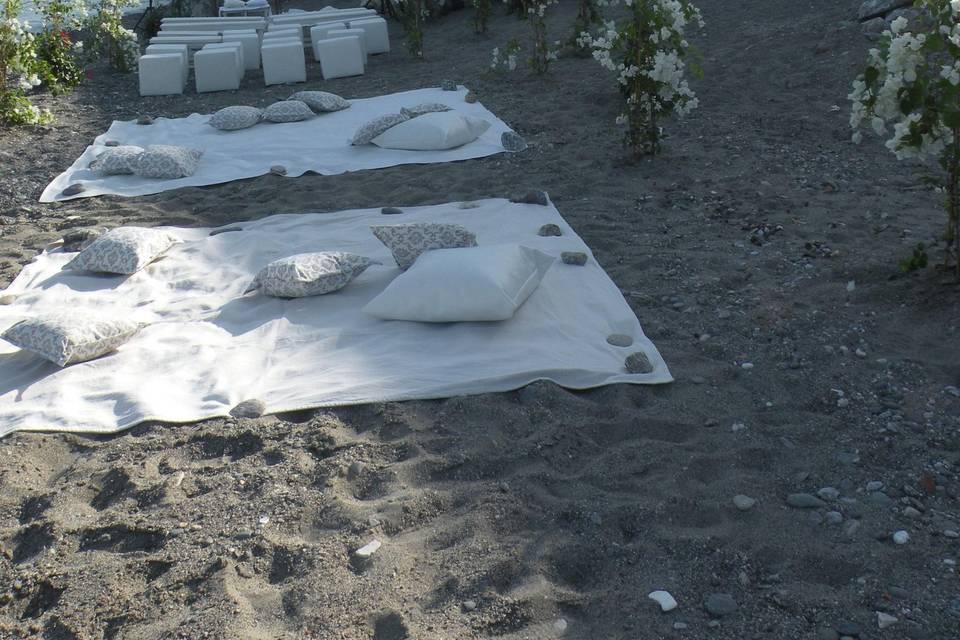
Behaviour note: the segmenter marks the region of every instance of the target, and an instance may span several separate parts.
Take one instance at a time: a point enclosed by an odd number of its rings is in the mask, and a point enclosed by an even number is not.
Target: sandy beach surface
[[[702,105],[682,124],[669,123],[665,153],[639,162],[628,159],[614,122],[620,105],[614,79],[588,58],[563,55],[543,78],[523,70],[500,76],[487,73],[492,49],[515,37],[528,42],[528,26],[497,8],[487,38],[473,35],[471,10],[456,12],[427,27],[423,63],[405,53],[400,26],[391,23],[392,54],[372,58],[364,76],[321,83],[311,63],[307,86],[264,88],[259,73],[248,74],[239,92],[141,99],[133,76],[96,69],[92,80],[66,99],[39,98],[58,118],[52,127],[0,130],[0,283],[7,284],[37,252],[72,228],[126,224],[212,226],[279,213],[441,203],[545,189],[622,291],[678,380],[663,387],[613,386],[577,393],[543,382],[507,393],[175,425],[148,423],[112,437],[21,433],[0,441],[0,638],[85,639],[578,639],[954,639],[960,636],[960,314],[960,286],[934,268],[901,275],[895,263],[943,230],[942,197],[919,182],[932,168],[897,161],[872,134],[859,147],[849,142],[847,94],[868,49],[852,1],[700,0],[708,28],[689,38],[700,50],[704,77],[692,82]],[[47,206],[36,203],[41,189],[115,119],[207,113],[234,103],[265,106],[302,88],[321,88],[351,98],[438,85],[445,77],[464,84],[531,144],[526,152],[460,162],[291,179],[269,176],[136,198],[98,197]],[[568,38],[576,6],[565,0],[550,19],[551,38]],[[668,590],[680,605],[667,614],[646,597],[653,590]],[[364,563],[352,553],[376,538],[383,545]],[[739,494],[756,502],[744,511],[733,503]],[[897,530],[910,534],[905,545],[891,540]],[[880,630],[878,613],[897,619]]]

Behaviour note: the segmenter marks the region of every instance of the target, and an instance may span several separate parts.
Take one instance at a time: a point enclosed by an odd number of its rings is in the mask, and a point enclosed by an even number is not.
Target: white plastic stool
[[[239,54],[235,48],[203,48],[194,55],[195,84],[197,93],[227,90],[236,90],[240,87],[239,60]]]
[[[349,21],[348,25],[350,29],[362,29],[365,33],[366,52],[371,55],[375,54],[386,53],[390,51],[389,35],[387,21],[380,17],[373,17]]]
[[[306,69],[304,51],[302,42],[292,39],[280,39],[273,42],[267,42],[261,48],[261,58],[265,85],[306,82]]]
[[[339,22],[329,22],[312,26],[309,31],[311,48],[314,53],[314,59],[319,63],[319,58],[316,52],[316,43],[320,40],[328,38],[329,31],[342,29],[346,28],[346,24]]]
[[[302,45],[303,39],[303,30],[298,26],[296,27],[284,27],[264,32],[263,37],[263,44],[277,39],[287,39],[292,37],[298,39]]]
[[[212,43],[204,46],[203,49],[228,49],[236,51],[238,58],[238,65],[237,70],[238,80],[242,81],[246,69],[244,57],[244,51],[242,43],[234,41],[230,42]]]
[[[223,35],[223,42],[239,42],[243,47],[243,57],[246,70],[254,70],[260,68],[260,40],[255,31],[246,32],[238,31],[233,32],[225,31]]]
[[[320,64],[322,74],[324,79],[330,79],[349,76],[362,75],[366,66],[360,37],[351,34],[351,36],[318,40],[315,46],[315,54]]]
[[[139,57],[139,88],[141,96],[169,95],[182,94],[184,87],[184,80],[182,68],[182,57],[180,53],[159,53],[146,55]]]
[[[327,39],[342,37],[348,37],[353,36],[359,38],[364,58],[364,62],[366,62],[367,51],[366,44],[366,35],[364,30],[351,28],[349,29],[344,28],[327,31]]]
[[[188,45],[168,44],[157,44],[155,45],[148,45],[145,50],[145,54],[165,54],[176,53],[181,55],[182,61],[182,66],[183,84],[185,87],[189,76],[190,59]]]

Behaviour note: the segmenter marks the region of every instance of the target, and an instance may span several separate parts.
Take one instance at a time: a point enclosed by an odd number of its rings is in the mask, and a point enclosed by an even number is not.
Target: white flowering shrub
[[[558,4],[558,0],[520,0],[532,29],[532,42],[533,50],[531,56],[528,60],[528,64],[535,73],[540,74],[546,73],[551,61],[557,59],[557,49],[551,47],[547,37],[546,15],[548,7]]]
[[[502,50],[498,47],[493,48],[493,59],[491,65],[491,71],[496,72],[500,72],[515,71],[517,67],[517,57],[521,49],[519,42],[515,39],[511,39]]]
[[[877,135],[891,134],[885,145],[899,159],[938,160],[945,173],[948,221],[945,235],[947,264],[953,257],[960,278],[960,0],[918,0],[918,6],[931,17],[919,33],[907,31],[908,21],[902,17],[896,19],[882,35],[878,47],[869,51],[866,69],[854,82],[849,98],[852,103],[850,124],[854,131],[852,140],[858,144],[862,139],[860,128],[867,122]]]
[[[112,67],[120,71],[130,71],[136,68],[140,50],[136,33],[124,27],[122,21],[124,7],[135,6],[139,0],[98,0],[84,25],[87,36],[85,47],[88,57],[107,60]]]
[[[575,21],[572,39],[572,43],[577,49],[581,50],[585,49],[579,36],[584,32],[589,30],[595,26],[602,24],[602,15],[597,0],[579,0],[578,13]]]
[[[671,115],[682,117],[698,106],[698,100],[685,79],[685,60],[691,48],[685,37],[685,29],[692,23],[702,28],[704,23],[698,9],[689,0],[596,0],[601,7],[623,4],[628,10],[628,16],[619,22],[609,21],[596,35],[585,31],[578,40],[579,45],[592,49],[593,57],[605,68],[617,74],[617,81],[625,100],[625,111],[617,119],[618,124],[628,125],[627,142],[636,155],[657,153],[661,150],[663,134],[660,122]]]
[[[41,64],[37,55],[37,39],[29,32],[27,23],[18,19],[21,7],[19,0],[0,0],[0,123],[9,125],[40,124],[52,121],[52,116],[49,111],[41,110],[32,104],[27,94],[41,84],[40,72]]]

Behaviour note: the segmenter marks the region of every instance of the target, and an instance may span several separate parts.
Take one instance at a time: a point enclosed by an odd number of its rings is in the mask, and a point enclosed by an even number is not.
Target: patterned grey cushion
[[[406,116],[409,118],[413,118],[428,113],[449,111],[453,109],[446,105],[439,103],[424,103],[414,106],[401,108],[401,114]]]
[[[264,119],[271,122],[280,123],[301,121],[314,117],[314,113],[306,103],[298,100],[286,100],[274,103],[266,108],[263,113]]]
[[[356,132],[351,142],[352,145],[362,145],[370,143],[373,139],[388,129],[409,119],[409,117],[401,114],[388,114],[374,119],[361,126]]]
[[[100,236],[78,254],[75,258],[65,265],[63,269],[82,270],[102,273],[121,274],[133,274],[157,258],[178,240],[166,231],[136,227],[119,227]]]
[[[67,365],[90,360],[112,351],[127,341],[139,331],[143,325],[128,319],[109,318],[87,312],[71,312],[20,321],[0,334],[2,338],[17,347],[33,352],[62,367]]]
[[[110,147],[100,154],[96,158],[90,165],[91,169],[105,175],[116,175],[133,174],[138,158],[144,151],[143,147],[128,145]]]
[[[168,145],[150,145],[143,153],[138,156],[134,172],[138,176],[150,178],[167,179],[172,179],[190,176],[195,172],[203,152],[200,150]]]
[[[341,289],[373,264],[382,264],[366,257],[344,252],[320,252],[294,255],[271,262],[258,272],[248,291],[258,289],[264,294],[276,297],[294,298],[326,294]]]
[[[351,103],[338,95],[321,91],[300,91],[290,96],[287,100],[296,100],[301,101],[308,105],[313,111],[319,113],[339,111],[350,107]]]
[[[459,248],[477,246],[475,234],[460,225],[445,223],[410,223],[406,224],[371,226],[371,231],[392,253],[399,267],[403,270],[408,269],[421,254],[432,249]]]
[[[262,118],[262,110],[254,107],[246,106],[231,106],[219,110],[212,115],[208,122],[210,125],[219,130],[230,131],[243,129],[251,127],[259,123]]]

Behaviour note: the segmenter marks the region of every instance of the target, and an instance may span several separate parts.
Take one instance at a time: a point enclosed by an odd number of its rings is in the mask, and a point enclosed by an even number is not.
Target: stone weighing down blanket
[[[505,151],[500,136],[511,129],[479,103],[465,103],[466,89],[461,87],[456,91],[422,89],[351,101],[351,107],[337,112],[322,114],[304,121],[278,124],[266,122],[238,131],[220,131],[208,125],[209,115],[194,114],[178,119],[157,118],[152,125],[139,125],[132,121],[114,121],[106,133],[98,136],[69,169],[55,178],[43,191],[39,201],[50,202],[107,194],[134,196],[156,193],[183,187],[215,184],[264,175],[276,164],[285,167],[287,177],[297,177],[308,171],[327,175],[406,164],[423,164],[455,161],[483,157]],[[487,120],[492,125],[479,139],[458,148],[441,151],[413,151],[382,149],[373,145],[350,146],[350,138],[362,124],[381,115],[399,112],[401,108],[436,101],[452,107],[459,113]],[[108,140],[144,147],[154,144],[174,145],[202,149],[204,153],[197,170],[192,176],[178,179],[160,180],[127,175],[104,176],[88,169],[90,162],[103,151]],[[63,189],[75,183],[83,184],[84,190],[75,196],[62,196]]]
[[[496,198],[466,209],[457,204],[404,208],[404,215],[383,216],[377,208],[334,213],[277,215],[237,225],[243,230],[208,236],[209,229],[168,228],[181,239],[165,256],[131,277],[105,277],[60,270],[72,255],[57,249],[43,253],[24,269],[5,293],[15,295],[14,303],[0,307],[0,332],[22,318],[57,309],[97,309],[153,323],[111,355],[62,369],[0,340],[0,435],[19,430],[114,432],[147,420],[186,422],[226,415],[235,404],[248,399],[261,399],[269,412],[392,400],[432,398],[510,390],[544,378],[570,388],[587,388],[617,382],[645,384],[670,382],[669,370],[617,288],[591,255],[585,267],[556,263],[513,318],[504,322],[436,324],[378,320],[360,311],[400,273],[387,249],[370,233],[369,224],[433,221],[458,223],[475,232],[480,245],[520,243],[559,257],[561,251],[590,251],[552,206],[515,204]],[[338,293],[288,300],[243,294],[255,273],[265,264],[282,256],[319,250],[343,250],[379,259],[384,266],[372,266]],[[654,366],[650,374],[630,375],[624,368],[625,356],[642,349]],[[635,344],[627,348],[611,346],[605,339],[612,333],[632,335]],[[559,237],[539,237],[540,226],[555,222],[564,234]]]

